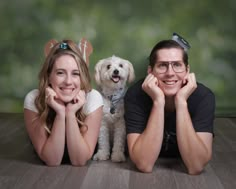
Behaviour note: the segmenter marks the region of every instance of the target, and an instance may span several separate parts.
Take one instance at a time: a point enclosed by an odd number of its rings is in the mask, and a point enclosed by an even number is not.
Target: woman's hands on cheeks
[[[142,85],[142,89],[152,98],[153,102],[160,101],[160,100],[164,101],[165,98],[164,95],[163,91],[159,88],[158,84],[158,80],[153,74],[149,73],[145,79]]]
[[[176,101],[181,102],[185,101],[186,102],[189,97],[194,91],[197,87],[197,85],[196,78],[194,73],[190,73],[186,75],[183,81],[183,86],[177,93],[175,99]]]
[[[56,93],[51,87],[47,87],[46,89],[45,96],[46,103],[53,109],[54,109],[54,111],[58,113],[65,112],[65,110],[68,114],[68,112],[74,114],[85,104],[86,100],[86,96],[84,91],[82,90],[81,89],[75,97],[74,97],[72,101],[66,104],[61,100],[58,98]]]
[[[45,100],[48,105],[53,109],[54,109],[54,111],[58,113],[63,112],[65,112],[65,106],[64,102],[60,100],[57,96],[56,92],[50,87],[47,87],[45,93]]]
[[[66,111],[74,114],[85,104],[86,100],[86,96],[84,91],[82,90],[79,91],[79,92],[74,98],[71,102],[66,105]]]

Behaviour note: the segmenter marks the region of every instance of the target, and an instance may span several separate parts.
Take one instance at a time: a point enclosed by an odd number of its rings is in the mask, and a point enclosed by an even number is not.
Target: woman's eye
[[[62,75],[64,73],[60,71],[59,72],[58,70],[57,75]]]
[[[73,72],[73,75],[80,76],[80,73],[79,72],[75,72],[74,74]]]

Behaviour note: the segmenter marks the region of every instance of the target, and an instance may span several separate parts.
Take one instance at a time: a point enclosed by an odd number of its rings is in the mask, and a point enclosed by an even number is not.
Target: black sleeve
[[[211,92],[202,97],[202,98],[201,102],[198,105],[194,114],[192,118],[192,122],[196,132],[208,132],[213,133],[214,116],[215,110],[215,97],[213,93]]]
[[[144,130],[146,126],[148,118],[149,112],[145,102],[145,99],[142,98],[143,96],[139,94],[140,90],[128,90],[125,97],[125,114],[124,116],[126,124],[126,130],[127,134],[132,133],[142,133]]]

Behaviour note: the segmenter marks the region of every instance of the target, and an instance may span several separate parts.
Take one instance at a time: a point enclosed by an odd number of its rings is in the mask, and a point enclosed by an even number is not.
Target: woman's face
[[[80,82],[81,84],[80,78],[80,74],[78,66],[74,58],[70,55],[63,55],[56,59],[54,63],[52,71],[49,77],[49,83],[54,91],[56,92],[58,98],[64,102],[67,103],[73,100],[73,98],[77,95],[80,90]]]
[[[161,89],[166,97],[170,97],[175,96],[180,89],[183,85],[183,82],[186,76],[189,72],[189,67],[186,68],[183,61],[183,53],[181,49],[173,48],[169,48],[171,49],[162,49],[157,52],[157,59],[155,65],[152,70],[149,67],[149,72],[150,72],[155,76],[156,76],[158,80],[158,84]],[[176,73],[172,67],[177,65],[178,64],[183,64],[184,68],[185,68],[183,72],[179,73]],[[168,68],[166,72],[164,73],[158,73],[158,65],[160,69],[160,64],[163,64],[161,63],[166,63],[168,64],[167,68]]]

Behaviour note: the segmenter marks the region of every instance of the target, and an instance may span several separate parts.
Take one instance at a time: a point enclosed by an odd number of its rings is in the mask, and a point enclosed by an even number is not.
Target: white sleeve
[[[101,95],[97,90],[93,89],[88,93],[87,92],[86,101],[85,105],[83,107],[83,111],[85,115],[87,115],[94,111],[98,108],[104,105],[102,96]]]
[[[34,112],[38,113],[38,111],[35,105],[35,99],[37,96],[39,91],[37,90],[39,89],[35,89],[31,91],[30,91],[26,96],[24,100],[24,108],[27,109],[28,109]]]

